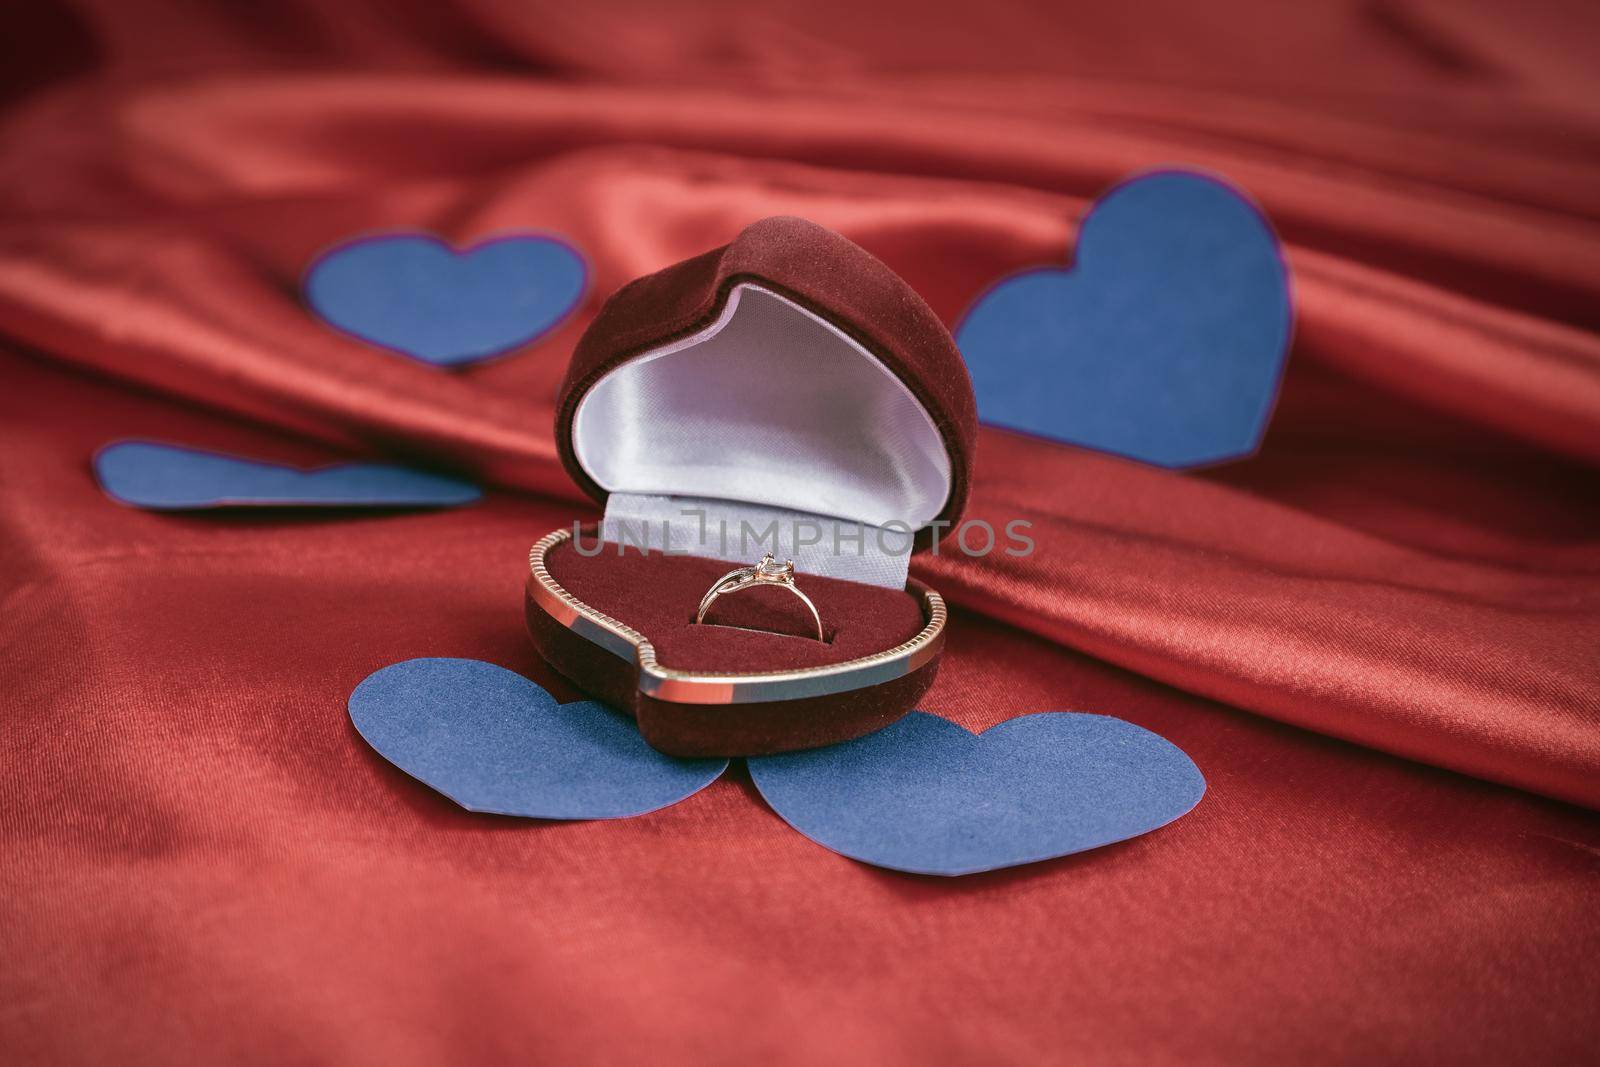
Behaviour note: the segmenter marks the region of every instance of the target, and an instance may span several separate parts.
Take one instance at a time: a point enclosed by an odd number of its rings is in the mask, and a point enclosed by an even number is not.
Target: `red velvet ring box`
[[[729,244],[634,281],[613,294],[579,342],[557,401],[557,444],[572,478],[607,509],[597,529],[555,531],[533,546],[525,616],[534,644],[553,667],[587,693],[632,714],[649,744],[682,757],[764,754],[834,743],[878,730],[908,712],[933,681],[942,645],[946,609],[938,594],[906,576],[910,557],[960,522],[977,423],[971,382],[947,329],[911,288],[881,262],[845,238],[802,218],[776,217],[754,223]],[[796,563],[795,586],[811,598],[825,629],[820,642],[809,609],[788,590],[762,584],[720,597],[701,623],[694,621],[701,599],[720,577],[769,553]]]

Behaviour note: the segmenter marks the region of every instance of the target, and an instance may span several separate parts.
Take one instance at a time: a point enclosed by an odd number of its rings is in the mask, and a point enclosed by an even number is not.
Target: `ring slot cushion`
[[[752,224],[729,244],[629,283],[611,297],[580,340],[558,395],[555,440],[568,473],[607,511],[600,523],[574,540],[571,527],[542,538],[531,551],[526,601],[527,627],[541,655],[582,690],[633,715],[650,744],[675,756],[758,755],[835,743],[882,728],[909,711],[934,680],[946,613],[939,594],[906,576],[911,551],[923,551],[960,522],[969,483],[976,417],[970,378],[947,330],[919,296],[884,264],[839,234],[802,219],[781,216]],[[774,542],[739,541],[741,523],[758,537],[803,534],[774,553],[796,561],[796,583],[816,603],[828,639],[819,643],[805,607],[783,589],[752,589],[718,599],[715,618],[696,626],[693,612],[711,584],[733,566],[753,564]]]

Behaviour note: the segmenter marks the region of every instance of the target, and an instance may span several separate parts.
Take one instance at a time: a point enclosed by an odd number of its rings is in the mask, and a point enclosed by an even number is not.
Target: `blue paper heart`
[[[361,238],[326,252],[307,272],[304,287],[308,304],[328,323],[359,338],[436,365],[460,365],[501,354],[526,344],[555,327],[577,304],[586,286],[586,267],[580,254],[559,239],[542,236],[511,236],[491,240],[458,252],[432,236],[413,234]]]
[[[394,664],[369,675],[351,694],[348,704],[351,720],[362,737],[389,762],[472,811],[548,819],[616,819],[644,814],[686,799],[716,779],[728,765],[725,759],[677,759],[652,750],[630,720],[594,702],[559,704],[542,687],[505,668],[471,659],[421,658]]]
[[[1141,835],[1179,818],[1198,804],[1206,785],[1200,771],[1180,749],[1154,733],[1110,716],[1050,711],[1012,719],[976,735],[938,716],[914,712],[882,731],[833,747],[748,760],[751,776],[766,801],[792,827],[828,849],[869,864],[912,873],[953,876],[1025,864],[1086,850]]]
[[[393,465],[365,463],[340,464],[309,470],[157,442],[127,441],[105,446],[93,457],[93,468],[102,490],[119,502],[150,510],[182,510],[248,506],[445,507],[475,502],[483,495],[478,487],[456,479]]]
[[[1248,455],[1258,446],[1272,410],[1290,336],[1291,305],[1286,265],[1272,228],[1254,205],[1225,182],[1194,173],[1170,170],[1136,178],[1111,190],[1095,204],[1081,226],[1073,268],[1035,270],[1005,279],[980,298],[957,328],[957,340],[973,379],[981,419],[987,423],[1173,468],[1191,467]]]

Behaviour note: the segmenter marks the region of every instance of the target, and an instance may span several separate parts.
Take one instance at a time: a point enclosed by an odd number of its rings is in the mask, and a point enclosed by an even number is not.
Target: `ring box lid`
[[[773,217],[750,225],[729,244],[636,280],[613,294],[580,340],[557,397],[556,439],[563,462],[576,483],[601,504],[613,493],[730,501],[915,532],[914,548],[925,549],[959,523],[966,502],[977,421],[971,381],[950,334],[926,303],[885,264],[837,233],[798,217]]]

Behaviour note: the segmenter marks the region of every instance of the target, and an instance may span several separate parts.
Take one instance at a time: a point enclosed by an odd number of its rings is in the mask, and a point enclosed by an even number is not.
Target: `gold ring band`
[[[695,624],[701,624],[714,602],[721,596],[750,588],[764,586],[785,588],[799,598],[810,612],[816,627],[816,635],[819,642],[825,641],[825,632],[818,612],[813,601],[795,585],[793,560],[788,560],[780,565],[770,553],[754,565],[738,568],[722,576],[710,588],[700,602],[695,619]]]

